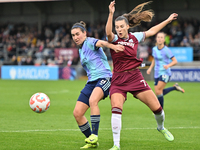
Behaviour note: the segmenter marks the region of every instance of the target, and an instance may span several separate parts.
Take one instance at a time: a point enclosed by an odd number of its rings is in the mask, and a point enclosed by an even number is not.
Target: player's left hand
[[[167,20],[170,22],[177,19],[178,15],[177,13],[172,13],[168,18]]]

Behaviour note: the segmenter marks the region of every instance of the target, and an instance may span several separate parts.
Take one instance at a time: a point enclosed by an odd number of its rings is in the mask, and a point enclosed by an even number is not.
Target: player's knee
[[[122,104],[116,103],[112,103],[111,107],[114,108],[118,108],[122,109],[122,107],[123,109]]]
[[[118,108],[123,109],[123,103],[125,102],[121,101],[117,101],[116,99],[116,101],[112,99],[111,102],[112,109],[113,108]]]
[[[91,99],[90,97],[89,101],[90,107],[95,106],[97,106],[99,101],[100,100],[95,99]]]
[[[161,95],[163,92],[163,90],[159,89],[158,88],[155,92],[156,95]]]
[[[77,120],[83,116],[81,112],[75,109],[73,112],[73,114],[76,120]]]
[[[77,113],[77,111],[75,109],[73,112],[73,115],[76,119]]]

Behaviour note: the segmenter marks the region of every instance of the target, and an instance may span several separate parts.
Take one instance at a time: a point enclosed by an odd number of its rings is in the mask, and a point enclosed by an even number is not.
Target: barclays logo
[[[10,79],[14,80],[18,79],[35,80],[57,80],[59,76],[58,75],[58,67],[56,66],[52,67],[44,66],[39,67],[31,66],[2,66],[1,69],[1,75],[2,79]]]

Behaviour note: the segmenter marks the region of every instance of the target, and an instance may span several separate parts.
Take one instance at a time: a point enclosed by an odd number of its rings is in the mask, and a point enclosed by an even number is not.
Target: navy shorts
[[[93,91],[93,90],[95,87],[99,87],[103,90],[104,94],[103,100],[104,99],[109,95],[109,90],[111,83],[111,78],[101,78],[99,79],[94,81],[88,82],[82,90],[77,101],[80,101],[88,105],[89,107],[89,100],[90,96]]]
[[[167,83],[168,82],[169,82],[171,76],[167,75],[161,75],[160,77],[156,78],[154,78],[154,85],[157,85],[159,80],[160,81]]]

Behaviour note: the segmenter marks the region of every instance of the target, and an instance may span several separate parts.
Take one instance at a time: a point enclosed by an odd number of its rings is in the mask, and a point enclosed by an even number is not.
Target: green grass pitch
[[[6,80],[0,80],[0,149],[5,150],[77,150],[86,143],[83,142],[85,138],[79,129],[73,116],[73,110],[81,89],[85,86],[86,80],[82,80],[68,81],[64,80],[54,81],[26,81],[20,80],[16,81]],[[173,142],[168,142],[161,133],[156,130],[156,122],[152,113],[143,103],[128,94],[128,100],[125,102],[122,119],[123,121],[121,135],[121,150],[199,150],[200,148],[200,83],[186,82],[180,82],[179,84],[187,91],[183,94],[177,91],[173,91],[164,97],[165,101],[165,127],[174,135],[175,139]],[[111,108],[109,98],[104,99],[106,100],[100,102],[99,105],[101,112],[101,118],[99,134],[99,141],[100,145],[98,150],[106,150],[112,147],[113,143],[112,141],[111,122]],[[49,96],[51,103],[49,110],[45,113],[39,114],[32,111],[29,106],[29,99],[35,92],[44,92]],[[166,87],[172,86],[175,82],[169,82]],[[149,85],[153,88],[153,81],[148,81]],[[85,116],[89,119],[90,111],[88,111]]]

